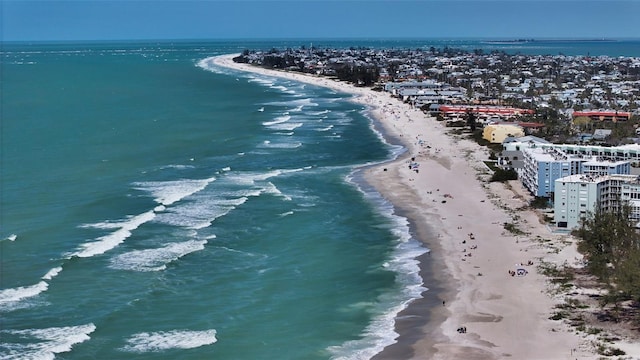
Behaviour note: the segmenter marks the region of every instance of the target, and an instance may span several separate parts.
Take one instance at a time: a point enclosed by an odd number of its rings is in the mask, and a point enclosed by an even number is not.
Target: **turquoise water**
[[[416,257],[426,251],[411,237],[406,220],[394,214],[394,208],[371,189],[354,181],[358,168],[394,157],[403,149],[384,142],[372,128],[365,107],[348,102],[348,95],[285,80],[217,68],[205,60],[212,56],[250,49],[309,45],[285,40],[269,42],[220,42],[56,44],[3,44],[2,53],[1,200],[0,359],[206,359],[367,359],[394,341],[393,317],[430,285],[419,279]],[[314,46],[426,47],[433,46],[504,48],[514,52],[557,52],[558,43],[497,45],[473,41],[313,41]],[[637,55],[638,42],[564,44],[563,53],[592,51],[592,55],[608,43],[610,55]]]
[[[0,302],[2,317],[0,359],[92,358],[179,359],[321,359],[344,356],[354,358],[371,356],[393,341],[393,314],[421,290],[414,256],[425,251],[410,238],[405,220],[392,215],[393,209],[376,194],[350,180],[355,167],[387,159],[401,149],[385,144],[373,130],[363,107],[349,102],[346,95],[293,82],[216,68],[201,62],[205,57],[235,51],[219,44],[101,44],[90,46],[68,44],[5,48],[3,74],[2,171],[2,287]]]

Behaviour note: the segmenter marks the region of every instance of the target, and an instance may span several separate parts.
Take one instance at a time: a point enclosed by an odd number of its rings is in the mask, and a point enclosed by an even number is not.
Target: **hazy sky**
[[[613,0],[504,0],[500,1],[488,0],[298,0],[292,1],[250,0],[220,1],[131,0],[121,1],[75,0],[71,1],[53,0],[0,0],[1,37],[3,41],[24,40],[90,40],[284,38],[510,38],[640,38],[640,0],[617,1]]]

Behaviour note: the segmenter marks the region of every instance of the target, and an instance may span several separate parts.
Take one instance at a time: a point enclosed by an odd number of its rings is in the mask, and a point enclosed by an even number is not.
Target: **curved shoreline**
[[[374,125],[389,143],[391,138],[401,141],[407,152],[394,160],[363,169],[363,179],[394,205],[397,212],[409,220],[412,235],[427,246],[435,256],[427,254],[419,257],[421,274],[429,291],[398,314],[395,320],[396,331],[399,335],[394,344],[387,347],[373,359],[408,359],[419,358],[448,359],[496,359],[509,357],[515,359],[597,359],[579,334],[569,332],[566,325],[548,319],[557,301],[547,294],[546,278],[535,270],[535,265],[529,267],[526,277],[511,277],[508,272],[520,263],[547,261],[558,263],[575,259],[576,253],[571,246],[553,255],[540,239],[559,238],[540,223],[535,213],[526,209],[527,201],[512,191],[518,183],[506,185],[486,182],[489,174],[482,161],[488,158],[487,150],[464,137],[450,134],[442,123],[384,93],[312,75],[265,69],[232,62],[233,54],[215,57],[216,65],[314,84],[354,95],[353,101],[367,106],[374,120]],[[517,235],[505,230],[506,223],[515,225],[523,234]],[[465,334],[456,330],[465,327]]]

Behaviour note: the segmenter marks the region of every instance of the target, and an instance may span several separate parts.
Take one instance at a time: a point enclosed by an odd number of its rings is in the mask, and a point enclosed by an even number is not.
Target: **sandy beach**
[[[488,151],[462,135],[454,135],[442,123],[383,92],[378,92],[321,77],[263,69],[243,64],[234,64],[231,56],[220,56],[213,61],[220,66],[287,78],[330,88],[355,95],[354,101],[369,106],[377,129],[392,143],[400,143],[408,150],[398,159],[366,169],[364,177],[411,222],[413,236],[424,243],[432,252],[420,258],[427,291],[396,318],[397,343],[386,348],[376,359],[598,359],[588,340],[562,322],[549,319],[560,299],[550,295],[548,282],[537,268],[541,261],[555,264],[574,263],[581,258],[569,236],[553,233],[539,219],[538,214],[528,209],[529,196],[516,181],[505,184],[488,182],[491,172],[482,161],[488,159]]]

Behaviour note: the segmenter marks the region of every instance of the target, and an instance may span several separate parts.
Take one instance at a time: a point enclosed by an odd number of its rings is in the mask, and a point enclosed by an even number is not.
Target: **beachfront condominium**
[[[629,161],[612,161],[596,156],[587,156],[579,154],[575,154],[571,155],[555,147],[534,147],[522,149],[522,156],[523,166],[518,172],[520,180],[523,184],[534,196],[541,197],[553,198],[557,179],[573,175],[581,174],[591,176],[597,176],[615,174],[629,174],[631,167]]]
[[[503,152],[520,152],[524,149],[529,148],[552,148],[557,149],[569,155],[595,156],[601,159],[612,161],[627,161],[640,164],[640,144],[630,144],[613,147],[595,145],[573,144],[553,144],[532,136],[527,136],[521,139],[508,139],[503,144]]]
[[[634,221],[637,225],[640,221],[640,178],[635,175],[596,175],[582,174],[565,177],[555,180],[554,213],[554,222],[558,228],[576,229],[581,225],[581,220],[590,214],[595,214],[598,209],[602,211],[614,211],[627,203],[630,208],[630,221]]]

